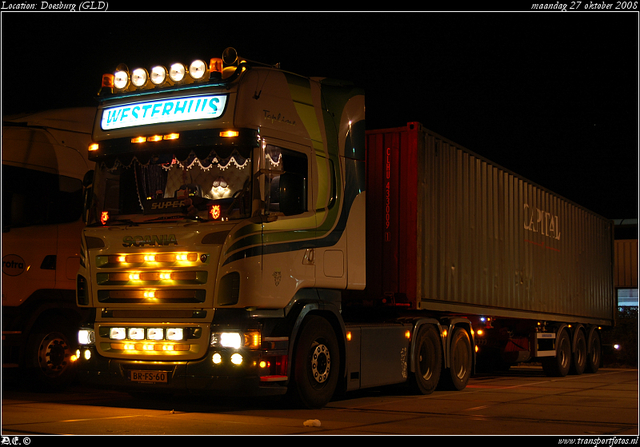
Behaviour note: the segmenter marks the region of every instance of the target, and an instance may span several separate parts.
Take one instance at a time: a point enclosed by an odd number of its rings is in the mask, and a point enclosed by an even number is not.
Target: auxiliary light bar
[[[149,89],[206,82],[213,80],[222,80],[227,78],[237,71],[238,67],[246,61],[237,57],[237,53],[231,47],[224,51],[223,58],[211,58],[208,64],[203,59],[196,59],[187,66],[179,62],[171,64],[168,68],[161,65],[157,65],[148,70],[144,68],[136,68],[130,71],[126,64],[119,64],[115,72],[104,74],[102,78],[102,86],[99,95],[106,91],[113,93],[123,93]]]

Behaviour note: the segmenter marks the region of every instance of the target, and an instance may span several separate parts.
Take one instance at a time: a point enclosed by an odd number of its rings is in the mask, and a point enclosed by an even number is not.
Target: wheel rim
[[[598,337],[596,336],[595,335],[592,341],[592,345],[591,350],[589,354],[590,360],[593,365],[599,365],[600,359],[600,341]]]
[[[69,364],[70,349],[64,336],[59,333],[49,333],[44,337],[39,346],[37,359],[39,368],[43,371],[44,374],[50,377],[57,377],[64,373]]]
[[[568,368],[570,363],[571,350],[568,337],[563,336],[558,353],[559,359],[559,363],[562,368]]]
[[[311,355],[311,374],[314,380],[319,384],[323,384],[328,379],[331,368],[331,356],[328,348],[324,343],[319,343],[314,348]]]
[[[467,374],[469,366],[468,364],[469,352],[465,344],[460,340],[456,345],[455,349],[452,353],[452,369],[456,375],[460,379],[464,379]]]
[[[585,340],[582,336],[578,341],[576,352],[576,361],[577,365],[581,366],[585,364],[586,360],[586,342]]]

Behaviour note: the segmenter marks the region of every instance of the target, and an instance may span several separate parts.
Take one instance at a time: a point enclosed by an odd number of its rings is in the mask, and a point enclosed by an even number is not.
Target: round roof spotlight
[[[151,77],[151,82],[156,85],[160,85],[165,82],[167,75],[167,71],[165,67],[161,66],[156,66],[151,69],[150,79]]]
[[[169,72],[169,76],[171,80],[175,82],[179,82],[183,80],[186,73],[186,69],[184,65],[180,63],[175,63],[171,65]]]
[[[129,82],[129,77],[127,72],[123,71],[117,71],[114,75],[114,87],[118,89],[122,89],[126,88]]]
[[[143,68],[138,68],[133,70],[131,77],[131,81],[133,85],[137,87],[141,87],[145,85],[149,77],[147,71]]]
[[[129,73],[128,68],[125,64],[121,64],[116,68],[116,72],[114,74],[114,87],[117,89],[125,89],[129,84]]]
[[[203,79],[206,73],[208,68],[206,63],[201,60],[195,60],[190,64],[189,71],[190,75],[193,79],[198,80]]]

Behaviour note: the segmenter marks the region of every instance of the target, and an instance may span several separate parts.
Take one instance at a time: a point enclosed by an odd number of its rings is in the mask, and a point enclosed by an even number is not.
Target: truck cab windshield
[[[114,157],[105,162],[97,163],[92,197],[88,214],[88,224],[106,225],[125,223],[136,223],[174,219],[230,220],[246,218],[251,215],[252,181],[252,168],[248,150],[244,156],[238,149],[224,156],[212,150],[207,157],[200,159],[192,151],[186,157],[173,154],[153,154],[142,159],[132,155]]]

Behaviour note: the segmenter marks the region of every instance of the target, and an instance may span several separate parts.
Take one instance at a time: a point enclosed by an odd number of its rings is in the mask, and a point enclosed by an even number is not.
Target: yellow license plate
[[[163,371],[146,371],[134,370],[130,372],[130,377],[131,381],[146,383],[167,383],[167,379],[168,373]]]

